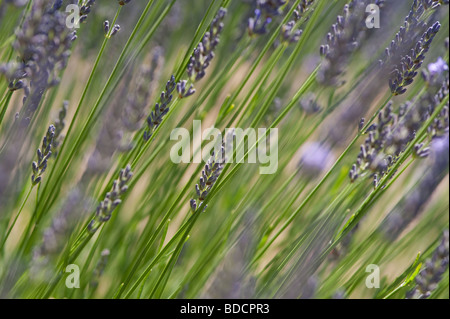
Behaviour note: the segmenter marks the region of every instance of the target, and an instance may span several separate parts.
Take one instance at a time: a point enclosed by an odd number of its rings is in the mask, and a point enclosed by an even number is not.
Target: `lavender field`
[[[0,0],[0,299],[449,299],[449,0]]]

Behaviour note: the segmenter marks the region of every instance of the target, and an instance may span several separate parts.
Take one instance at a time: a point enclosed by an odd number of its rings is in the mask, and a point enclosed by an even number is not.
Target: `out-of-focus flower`
[[[306,144],[303,148],[303,154],[300,160],[299,164],[300,168],[300,172],[304,175],[310,178],[316,177],[329,168],[334,163],[335,157],[332,152],[331,148],[325,144],[317,142]]]

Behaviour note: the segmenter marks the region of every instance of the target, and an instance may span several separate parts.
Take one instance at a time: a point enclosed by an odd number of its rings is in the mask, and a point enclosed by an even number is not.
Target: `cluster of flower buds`
[[[297,7],[294,11],[294,15],[295,21],[299,21],[300,20],[309,12],[310,12],[313,5],[316,1],[317,0],[301,0]]]
[[[431,82],[426,82],[426,91],[416,103],[416,106],[405,115],[404,125],[406,126],[409,131],[417,131],[421,126],[435,111],[436,107],[440,105],[449,94],[449,79],[448,68],[445,63],[441,65],[441,73],[438,77],[436,74],[428,78]],[[446,135],[449,129],[449,107],[447,103],[436,117],[428,128],[428,133],[431,138],[440,137]],[[436,62],[429,65],[427,70],[432,70],[436,67]],[[410,103],[405,104],[409,105]]]
[[[296,24],[297,23],[293,20],[282,26],[281,33],[282,37],[282,41],[289,43],[294,43],[298,42],[303,32],[303,30],[295,28]]]
[[[388,48],[385,49],[385,56],[381,63],[384,64],[388,63],[394,66],[400,62],[401,58],[411,50],[415,46],[417,42],[428,27],[426,22],[422,21],[425,14],[439,7],[440,5],[445,3],[441,1],[429,0],[414,0],[410,10],[404,21],[404,23],[400,28],[395,37],[391,42]]]
[[[428,29],[417,43],[414,49],[412,49],[410,54],[403,57],[400,64],[399,68],[395,69],[389,81],[389,85],[392,93],[395,95],[400,95],[406,92],[406,86],[411,84],[418,73],[418,70],[422,65],[425,58],[425,54],[429,51],[431,43],[439,30],[441,25],[437,21],[433,26]]]
[[[82,23],[86,22],[88,16],[91,11],[92,6],[95,4],[95,0],[83,0],[82,4],[81,2],[80,13],[80,18],[79,22]]]
[[[128,69],[124,75],[119,88],[115,91],[115,97],[111,105],[105,115],[105,119],[100,129],[95,146],[89,158],[87,166],[81,180],[82,182],[85,178],[91,180],[93,176],[104,173],[110,168],[115,152],[129,152],[135,145],[131,139],[131,135],[143,127],[143,121],[147,116],[147,109],[154,86],[159,80],[159,75],[162,62],[162,55],[161,48],[157,48],[148,56],[152,58],[150,63],[141,63]]]
[[[128,189],[127,185],[133,175],[130,164],[125,169],[121,169],[119,176],[113,183],[111,191],[106,194],[105,198],[97,207],[95,216],[92,220],[88,226],[89,231],[93,233],[104,223],[108,221],[111,217],[112,213],[115,209],[121,202],[121,196],[125,194]]]
[[[268,25],[272,22],[273,18],[282,14],[282,10],[288,1],[284,0],[256,0],[256,9],[254,9],[254,15],[249,18],[247,24],[247,31],[250,36],[257,35],[261,35],[267,33],[268,29],[267,30]]]
[[[227,12],[226,8],[220,8],[210,25],[208,30],[204,35],[201,41],[196,47],[187,67],[187,71],[190,82],[196,82],[205,76],[205,70],[209,65],[214,56],[214,51],[219,43],[220,34],[224,26],[223,21]],[[177,83],[173,75],[166,85],[166,90],[161,93],[160,102],[156,104],[154,109],[147,119],[147,128],[144,132],[143,137],[145,141],[149,140],[153,134],[155,129],[160,125],[164,117],[169,111],[169,107],[172,100],[172,94],[175,89],[177,90],[179,100],[193,95],[196,91],[192,83],[189,86],[187,80],[179,80]]]
[[[131,0],[118,0],[119,5],[123,6],[131,2]]]
[[[428,132],[431,137],[440,137],[448,134],[449,130],[449,104],[447,103],[443,108],[439,115],[436,117],[428,129]],[[444,98],[449,95],[449,78],[447,73],[446,78],[441,88],[433,98],[430,98],[431,102],[428,103],[429,111],[430,114],[434,112],[436,106],[443,102]]]
[[[395,95],[403,94],[406,90],[406,86],[412,83],[413,79],[417,75],[417,71],[422,63],[425,55],[436,33],[440,27],[437,21],[430,27],[425,21],[427,16],[431,15],[432,11],[445,4],[449,1],[425,0],[414,0],[413,4],[400,29],[391,43],[389,47],[385,49],[385,57],[379,61],[385,72],[390,74],[389,85],[392,92]]]
[[[192,199],[190,201],[190,205],[192,212],[196,212],[211,190],[221,173],[223,169],[226,160],[225,157],[225,144],[223,141],[219,154],[215,154],[214,150],[213,150],[210,158],[207,163],[206,163],[198,184],[195,187],[196,192],[198,200]],[[202,208],[205,210],[206,206]]]
[[[254,15],[248,19],[247,28],[248,33],[250,36],[257,35],[261,35],[267,33],[267,26],[271,23],[273,18],[282,14],[282,10],[288,1],[284,0],[256,0],[256,8],[254,11]]]
[[[23,26],[16,33],[16,39],[13,45],[18,55],[16,64],[14,70],[8,70],[8,74],[13,76],[9,78],[10,82],[10,90],[15,90],[23,88],[25,92],[24,103],[24,111],[20,113],[21,122],[27,126],[32,116],[39,106],[44,94],[49,87],[56,85],[59,81],[58,75],[60,70],[64,69],[70,56],[72,43],[76,38],[76,32],[68,29],[66,26],[66,15],[61,8],[62,3],[42,0],[37,0],[32,2],[31,9],[24,19]]]
[[[165,90],[161,94],[159,103],[156,103],[154,109],[148,117],[147,120],[147,130],[145,131],[143,136],[146,141],[150,139],[155,129],[160,125],[162,121],[164,116],[168,113],[169,109],[169,105],[171,102],[174,94],[172,94],[176,87],[175,77],[172,75],[170,79],[166,84]]]
[[[38,162],[32,162],[32,169],[33,173],[31,179],[33,186],[40,183],[42,174],[44,173],[47,167],[47,163],[52,154],[52,145],[55,134],[55,125],[50,125],[47,131],[46,135],[43,139],[42,145],[42,149],[37,148],[37,152]]]
[[[298,5],[294,11],[294,20],[289,21],[289,22],[282,26],[281,35],[283,43],[284,42],[290,43],[294,43],[298,42],[303,32],[303,30],[296,28],[297,24],[304,18],[306,19],[307,14],[312,11],[312,7],[317,0],[302,0]]]
[[[193,54],[190,59],[187,70],[188,76],[191,81],[195,82],[201,79],[205,76],[205,71],[214,57],[214,51],[219,43],[220,34],[224,26],[223,20],[228,10],[221,8],[220,9],[210,25],[209,29],[204,35],[202,39],[195,49]]]
[[[371,124],[366,133],[368,136],[364,143],[360,148],[356,163],[352,167],[350,171],[350,178],[353,183],[364,171],[370,170],[373,173],[374,181],[377,181],[381,174],[382,176],[394,162],[394,157],[385,153],[387,146],[387,142],[391,134],[392,129],[397,121],[397,115],[393,111],[393,104],[391,101],[383,111],[378,114],[378,123]],[[406,139],[412,138],[407,134]],[[395,151],[395,153],[399,154],[400,150]],[[360,122],[360,128],[362,126]]]
[[[425,299],[431,296],[432,292],[436,289],[442,278],[449,266],[449,232],[447,229],[443,235],[440,243],[433,253],[432,257],[425,262],[425,266],[415,278],[416,287],[407,293],[406,298],[409,299]]]
[[[328,34],[326,43],[320,47],[320,54],[324,59],[318,74],[319,83],[329,86],[341,86],[343,83],[339,78],[344,72],[348,60],[350,56],[359,46],[360,36],[365,27],[365,10],[369,1],[365,0],[353,0],[345,5],[343,15],[339,15],[336,22],[332,27]]]
[[[103,24],[104,28],[105,35],[109,38],[113,36],[119,32],[121,28],[120,29],[120,25],[116,24],[111,28],[108,20],[105,20]]]
[[[177,83],[177,91],[180,99],[183,98],[188,97],[194,94],[196,91],[194,88],[193,84],[190,85],[188,89],[187,86],[187,82],[186,80],[182,80]]]
[[[379,113],[378,122],[371,125],[367,131],[368,137],[362,146],[357,161],[352,167],[350,174],[350,178],[353,182],[360,176],[362,172],[369,170],[373,173],[374,183],[377,184],[378,178],[382,177],[396,161],[398,157],[415,138],[417,132],[430,117],[449,94],[449,84],[447,76],[447,80],[443,82],[440,90],[434,95],[427,92],[414,102],[407,102],[399,107],[398,113],[393,112],[392,102],[390,102],[384,110]],[[428,133],[431,138],[440,137],[446,135],[449,130],[449,108],[446,104],[440,113],[436,115],[435,119],[428,128]],[[425,147],[424,142],[414,146],[414,153],[418,158],[423,158],[429,156],[429,149]]]
[[[430,9],[434,9],[438,7],[442,4],[447,4],[450,2],[447,0],[414,0],[412,7],[413,12],[414,11],[418,11],[423,10],[425,11]]]

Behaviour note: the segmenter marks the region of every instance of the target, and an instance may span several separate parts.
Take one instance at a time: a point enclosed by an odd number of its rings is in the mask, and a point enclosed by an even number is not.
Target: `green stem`
[[[0,128],[3,121],[4,117],[6,113],[9,103],[13,94],[13,92],[12,91],[8,91],[5,95],[0,103],[1,110],[0,115]]]
[[[87,82],[83,90],[81,97],[70,124],[64,140],[61,146],[59,153],[60,154],[56,159],[54,164],[56,168],[58,164],[67,145],[69,144],[68,141],[80,112],[88,91],[91,85],[100,62],[105,52],[106,47],[110,39],[109,34],[106,34],[103,42],[92,69]],[[119,6],[114,17],[112,25],[115,25],[122,8],[122,6]],[[56,169],[54,169],[48,176],[48,181],[51,180]],[[45,194],[49,184],[51,183],[47,182],[44,188],[43,193]],[[38,215],[36,223],[38,223],[42,216],[42,213]],[[68,162],[71,158],[75,149],[73,146],[71,155],[69,157]],[[86,123],[82,131],[86,128]],[[92,115],[92,109],[90,115]],[[77,143],[74,144],[77,145]]]
[[[2,250],[9,236],[17,221],[17,220],[21,214],[26,203],[27,202],[33,188],[33,186],[31,186],[28,192],[25,197],[25,198],[20,207],[18,212],[15,217],[12,223],[8,229],[4,238],[0,246],[0,251]]]

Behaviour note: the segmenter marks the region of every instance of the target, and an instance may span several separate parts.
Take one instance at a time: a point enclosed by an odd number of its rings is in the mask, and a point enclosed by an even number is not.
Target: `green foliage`
[[[39,4],[53,1],[29,1],[22,6],[11,1],[0,1],[0,298],[406,298],[432,260],[438,274],[428,298],[448,298],[448,247],[441,243],[442,233],[449,225],[448,148],[448,17],[446,3],[434,8],[438,1],[418,0],[424,11],[411,6],[414,1],[280,1],[180,0],[115,2],[95,1],[67,51],[67,65],[53,65],[37,54],[41,41],[21,40],[19,30],[37,30],[40,20],[29,26]],[[170,159],[172,129],[185,127],[192,135],[194,119],[225,132],[228,127],[278,129],[278,167],[275,174],[261,175],[257,164],[227,162],[208,173],[208,194],[196,194],[195,189],[206,163],[191,161],[200,149],[192,149],[190,163],[175,164]],[[407,56],[413,56],[418,74],[406,74],[399,89],[392,93],[388,83],[395,69],[408,62]],[[367,29],[365,6],[373,2],[381,5],[381,28]],[[373,264],[380,268],[380,287],[372,290],[366,286],[366,267]],[[66,267],[72,263],[80,268],[80,288],[68,288]],[[268,141],[269,131],[245,149],[245,157]],[[59,81],[40,81],[44,64]],[[120,32],[111,34],[115,24],[121,24]],[[422,39],[421,51],[410,53]],[[58,14],[50,10],[46,13],[52,20]],[[414,20],[403,21],[410,11]],[[53,28],[47,37],[59,35]],[[44,88],[34,95],[38,83]],[[35,111],[26,106],[37,102]],[[371,162],[366,167],[358,158]],[[64,7],[56,11],[66,16]],[[377,140],[365,148],[371,138]]]

